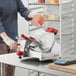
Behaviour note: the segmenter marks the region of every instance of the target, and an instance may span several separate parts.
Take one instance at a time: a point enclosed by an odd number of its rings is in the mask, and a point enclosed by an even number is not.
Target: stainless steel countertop
[[[3,63],[9,64],[12,65],[23,68],[30,70],[32,70],[44,73],[52,75],[61,76],[61,75],[70,76],[76,76],[76,74],[73,74],[69,73],[56,70],[50,69],[49,70],[48,64],[52,63],[52,61],[51,60],[47,61],[40,62],[39,60],[35,59],[25,59],[21,60],[17,57],[16,53],[11,53],[13,54],[8,54],[0,55],[0,62]]]

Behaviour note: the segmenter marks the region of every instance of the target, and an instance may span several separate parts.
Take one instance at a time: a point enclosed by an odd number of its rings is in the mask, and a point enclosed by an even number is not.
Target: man
[[[17,13],[19,12],[23,18],[24,17],[27,21],[30,21],[32,19],[30,15],[30,11],[25,7],[24,6],[22,2],[20,1],[22,0],[0,0],[0,54],[4,54],[9,53],[16,51],[15,49],[17,48],[17,41],[16,37],[18,34],[17,18]],[[15,67],[10,65],[6,65],[5,72],[5,76],[14,76],[14,73]],[[9,49],[9,46],[13,47],[11,48],[13,49]]]

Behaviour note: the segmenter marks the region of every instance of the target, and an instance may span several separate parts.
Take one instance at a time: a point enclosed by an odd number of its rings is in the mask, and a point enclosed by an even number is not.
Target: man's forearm
[[[7,34],[5,33],[7,32],[2,32],[0,35],[3,40],[7,40],[9,38]]]
[[[2,32],[0,35],[3,40],[7,45],[11,47],[11,49],[16,49],[17,47],[17,42],[16,42],[9,37],[6,33],[7,32]]]

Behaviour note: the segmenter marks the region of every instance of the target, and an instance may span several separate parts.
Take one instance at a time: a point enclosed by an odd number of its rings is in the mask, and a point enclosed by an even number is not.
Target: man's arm
[[[17,2],[16,1],[18,10],[22,17],[23,17],[28,21],[32,20],[31,16],[30,18],[29,16],[30,12],[23,4],[21,0],[16,0]]]
[[[0,36],[1,36],[3,40],[8,38],[7,33],[6,35],[3,25],[2,27],[1,16],[0,18]]]
[[[17,47],[17,42],[16,42],[9,37],[6,33],[3,26],[2,25],[1,18],[0,20],[0,36],[7,45],[12,47],[12,49],[16,49]]]

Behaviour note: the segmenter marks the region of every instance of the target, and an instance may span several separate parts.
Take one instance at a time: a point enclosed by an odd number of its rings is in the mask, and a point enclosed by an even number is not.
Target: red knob
[[[20,48],[17,52],[17,53],[18,56],[22,56],[23,54],[22,50],[21,52],[20,50]]]

